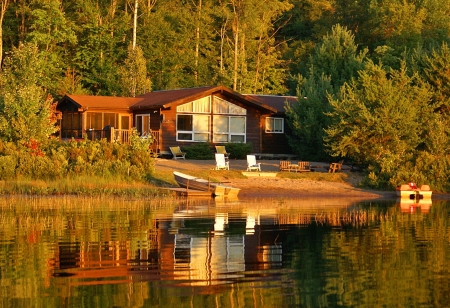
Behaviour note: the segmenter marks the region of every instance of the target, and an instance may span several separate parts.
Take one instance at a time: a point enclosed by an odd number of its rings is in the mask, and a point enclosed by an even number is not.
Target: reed
[[[77,177],[58,179],[60,180],[34,180],[20,179],[16,180],[0,181],[0,194],[23,195],[66,195],[107,196],[122,196],[149,197],[166,196],[167,192],[160,190],[154,183],[146,183],[135,181],[128,181],[112,180],[99,177],[93,177],[77,176]]]

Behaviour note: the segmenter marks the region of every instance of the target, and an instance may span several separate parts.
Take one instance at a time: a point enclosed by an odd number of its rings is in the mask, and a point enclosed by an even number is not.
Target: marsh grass
[[[24,179],[16,180],[0,181],[0,194],[25,195],[69,195],[106,196],[134,196],[138,197],[161,196],[165,196],[168,192],[161,190],[153,183],[145,183],[134,181],[127,182],[118,180],[116,181],[99,177],[90,177],[81,176],[77,177],[67,178],[56,180],[30,180]]]

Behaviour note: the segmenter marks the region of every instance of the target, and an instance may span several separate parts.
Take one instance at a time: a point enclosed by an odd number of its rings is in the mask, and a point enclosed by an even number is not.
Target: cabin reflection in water
[[[91,243],[59,243],[55,258],[49,262],[53,268],[49,270],[56,276],[69,276],[73,285],[107,284],[124,282],[136,279],[149,281],[160,280],[174,281],[177,285],[204,286],[222,284],[244,276],[244,271],[281,268],[283,259],[283,236],[279,225],[300,224],[311,220],[310,215],[296,213],[288,214],[265,213],[250,210],[236,214],[218,211],[209,216],[189,215],[175,213],[170,217],[162,217],[155,219],[154,228],[132,239]]]
[[[149,228],[141,230],[137,224],[133,230],[132,225],[122,226],[128,230],[128,235],[124,237],[123,230],[120,236],[116,236],[116,229],[121,226],[109,225],[99,226],[98,230],[92,230],[92,242],[62,242],[58,243],[50,271],[55,276],[70,276],[73,284],[108,284],[134,280],[153,281],[165,280],[174,282],[178,285],[203,286],[222,284],[245,277],[243,272],[282,268],[283,256],[290,253],[292,248],[287,242],[288,230],[312,224],[339,226],[343,224],[362,223],[370,216],[358,214],[348,210],[351,200],[333,199],[334,205],[330,207],[330,200],[324,201],[322,206],[317,198],[314,203],[320,205],[311,210],[305,210],[308,203],[308,199],[296,200],[291,202],[272,200],[266,204],[258,203],[252,207],[242,207],[239,203],[231,205],[218,203],[198,206],[181,205],[172,213],[167,212],[155,214],[148,224]],[[304,206],[300,206],[300,202],[304,202]]]

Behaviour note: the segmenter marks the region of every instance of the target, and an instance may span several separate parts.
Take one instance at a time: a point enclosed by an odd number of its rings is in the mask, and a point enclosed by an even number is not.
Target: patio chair
[[[254,155],[247,155],[247,171],[261,171],[261,167],[260,166],[261,164],[256,162],[256,156]]]
[[[179,146],[174,146],[176,147],[169,147],[170,150],[173,156],[173,159],[185,159],[185,157],[186,153],[182,152]]]
[[[283,172],[281,171],[286,171],[291,172],[289,171],[293,170],[293,166],[290,161],[284,160],[280,160],[280,171]]]
[[[224,154],[225,158],[228,159],[230,154],[231,153],[226,152],[225,146],[215,146],[216,152],[216,153],[220,154]]]
[[[342,166],[344,162],[343,160],[342,160],[337,163],[331,163],[328,170],[329,173],[334,173],[338,171],[341,171],[342,170]]]
[[[307,161],[299,161],[297,165],[297,167],[296,171],[301,172],[307,172],[311,171],[311,167],[309,162]]]
[[[217,154],[216,152],[215,157],[216,161],[216,165],[215,170],[229,170],[229,162],[225,160],[225,155],[223,154]]]

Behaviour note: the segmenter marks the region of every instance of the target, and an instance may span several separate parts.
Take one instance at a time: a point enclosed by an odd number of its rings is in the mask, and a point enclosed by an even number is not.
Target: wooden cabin
[[[236,142],[247,143],[252,143],[252,152],[260,154],[287,154],[291,153],[286,137],[287,126],[284,116],[284,107],[286,103],[297,103],[296,97],[273,96],[267,95],[243,95],[223,86],[203,87],[150,92],[135,98],[76,95],[67,95],[61,99],[56,108],[62,113],[60,135],[62,139],[73,138],[82,138],[86,135],[91,139],[108,138],[128,143],[129,132],[133,126],[141,136],[152,135],[155,141],[153,150],[161,154],[169,154],[169,146],[188,146],[200,142],[209,142],[214,145]]]

